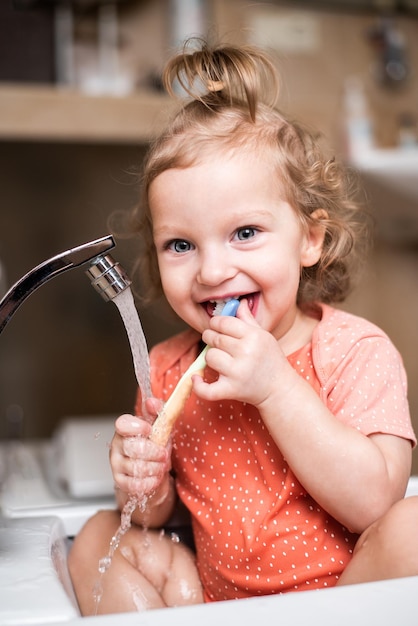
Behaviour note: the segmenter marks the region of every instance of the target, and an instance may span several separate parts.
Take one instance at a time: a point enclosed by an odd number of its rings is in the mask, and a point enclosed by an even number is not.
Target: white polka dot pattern
[[[297,480],[273,441],[254,407],[237,402],[207,403],[192,396],[177,423],[173,449],[173,466],[177,475],[177,487],[180,496],[192,514],[197,553],[197,561],[207,600],[221,600],[333,586],[350,559],[356,538],[318,506]],[[324,306],[323,316],[315,331],[312,344],[289,357],[290,363],[318,392],[336,417],[365,432],[389,432],[413,439],[405,395],[405,379],[398,354],[383,333],[365,321]],[[179,377],[197,353],[196,335],[190,332],[161,344],[152,351],[153,390],[156,396],[168,398]]]
[[[392,434],[416,441],[411,424],[407,399],[407,381],[401,357],[389,339],[379,328],[363,319],[323,305],[323,318],[317,328],[312,342],[315,370],[321,386],[320,395],[336,417],[367,435],[374,433],[383,433]]]

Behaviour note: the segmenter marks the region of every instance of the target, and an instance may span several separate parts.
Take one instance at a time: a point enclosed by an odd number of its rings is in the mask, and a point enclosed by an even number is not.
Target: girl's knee
[[[120,513],[116,510],[100,510],[87,520],[74,539],[77,541],[85,538],[92,539],[99,537],[120,525]]]
[[[165,582],[163,592],[163,596],[167,606],[180,606],[194,604],[199,604],[204,602],[203,591],[195,560],[195,556],[189,547],[180,543],[173,543],[170,539],[171,545],[171,558],[170,567],[166,574]]]
[[[401,540],[413,540],[418,541],[418,497],[409,497],[395,503],[390,509],[376,524],[376,531],[383,541],[392,540],[397,537]]]
[[[392,561],[406,558],[405,565],[409,562],[408,569],[418,574],[418,497],[409,497],[395,503],[388,512],[368,528],[360,537],[356,548],[356,552],[367,549],[373,553]]]
[[[108,538],[112,536],[120,521],[120,514],[115,510],[102,510],[97,513],[86,522],[74,539],[68,558],[68,564],[71,572],[79,569],[86,560],[90,560],[91,555],[97,556],[104,549],[104,545]]]
[[[114,581],[128,580],[133,588],[142,589],[151,606],[156,608],[162,606],[173,606],[203,602],[203,595],[193,553],[185,546],[173,540],[170,536],[159,530],[146,530],[134,525],[122,537],[103,582],[106,586],[106,596],[109,600]],[[69,566],[74,586],[83,614],[89,614],[93,606],[92,594],[91,590],[97,580],[99,560],[108,553],[111,541],[120,525],[120,515],[118,511],[101,511],[88,520],[76,538],[69,556]]]
[[[349,584],[405,577],[418,575],[418,497],[411,497],[395,503],[387,513],[369,527],[359,538],[351,561],[341,576],[338,584]]]

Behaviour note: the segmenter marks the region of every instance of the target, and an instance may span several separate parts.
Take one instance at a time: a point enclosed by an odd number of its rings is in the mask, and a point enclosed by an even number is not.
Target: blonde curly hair
[[[297,301],[300,306],[318,302],[340,302],[347,296],[352,284],[354,263],[367,240],[368,226],[365,210],[351,198],[351,184],[348,172],[333,159],[324,156],[317,137],[307,129],[285,117],[275,106],[279,92],[279,78],[272,60],[262,51],[253,47],[224,45],[212,46],[201,40],[187,41],[182,52],[169,61],[163,73],[163,83],[169,94],[176,97],[179,85],[188,99],[162,134],[151,145],[144,163],[142,179],[142,201],[131,212],[129,218],[129,232],[142,240],[141,254],[136,269],[140,272],[142,298],[149,302],[162,295],[162,290],[152,232],[152,218],[148,202],[149,187],[155,178],[167,169],[191,167],[214,155],[230,156],[245,151],[263,156],[272,164],[286,194],[285,200],[291,205],[306,228],[312,220],[318,221],[318,211],[313,219],[312,212],[322,209],[321,223],[326,233],[321,257],[315,266],[302,269]]]

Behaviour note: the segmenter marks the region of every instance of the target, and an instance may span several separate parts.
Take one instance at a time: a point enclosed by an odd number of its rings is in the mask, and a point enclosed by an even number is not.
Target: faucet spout
[[[94,259],[85,273],[89,277],[94,288],[102,297],[106,301],[111,301],[122,291],[130,287],[131,281],[122,266],[113,258],[110,253],[105,255],[101,255]]]
[[[0,334],[22,302],[40,286],[54,277],[66,271],[92,261],[97,257],[112,249],[115,245],[114,238],[110,235],[106,236],[65,251],[45,261],[31,270],[18,281],[14,284],[0,301]]]

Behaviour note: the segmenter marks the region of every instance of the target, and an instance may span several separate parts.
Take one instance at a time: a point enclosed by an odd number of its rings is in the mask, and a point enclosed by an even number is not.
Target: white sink
[[[10,520],[0,516],[0,623],[5,626],[40,625],[55,622],[66,622],[78,617],[79,613],[67,567],[67,548],[63,525],[58,517],[42,517]]]
[[[87,502],[83,508],[78,501],[74,503],[75,513],[71,513],[71,503],[57,499],[54,503],[46,489],[49,485],[42,473],[36,471],[36,461],[42,470],[42,453],[54,445],[47,442],[42,446],[23,442],[17,448],[10,443],[9,469],[14,479],[11,483],[6,475],[3,485],[3,514],[0,513],[0,626],[86,626],[90,624],[96,626],[167,626],[180,623],[184,626],[211,626],[215,623],[222,626],[235,622],[243,626],[252,626],[256,623],[275,622],[280,615],[280,623],[304,626],[315,616],[322,626],[333,626],[337,623],[341,626],[368,626],[372,622],[382,626],[417,624],[416,591],[418,587],[418,577],[395,581],[386,581],[313,592],[309,591],[267,598],[255,598],[230,602],[146,612],[140,615],[136,613],[87,618],[80,617],[67,566],[68,536],[76,533],[82,522],[93,513],[92,507],[99,505],[97,501]],[[409,481],[407,495],[418,495],[418,476],[412,476]],[[17,500],[29,497],[33,492],[38,500],[38,510],[29,500],[20,508],[16,507]],[[15,489],[16,499],[7,491]],[[104,508],[114,508],[113,500]],[[0,457],[7,451],[0,446]],[[13,454],[24,450],[27,454]],[[42,476],[45,484],[40,483]]]
[[[418,148],[413,148],[400,150],[398,149],[374,150],[359,156],[353,161],[353,165],[368,179],[372,179],[378,182],[385,187],[391,188],[401,194],[409,197],[413,200],[418,201]]]
[[[367,198],[376,219],[377,233],[384,239],[392,242],[411,243],[416,244],[418,240],[418,147],[401,150],[374,150],[358,155],[352,160],[351,165],[360,173]]]

